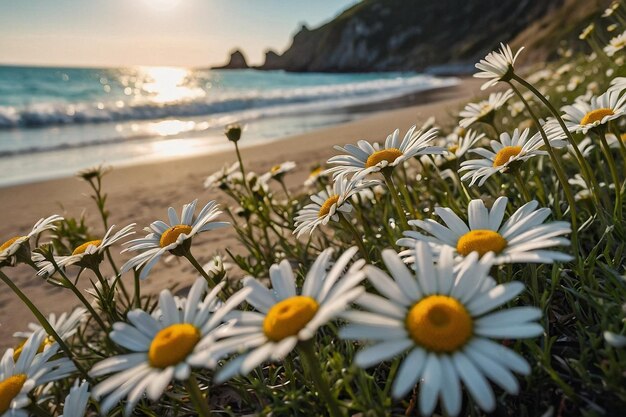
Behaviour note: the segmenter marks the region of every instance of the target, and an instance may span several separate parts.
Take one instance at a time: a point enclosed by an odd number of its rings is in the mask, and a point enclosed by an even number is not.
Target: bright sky
[[[281,52],[288,46],[292,35],[302,23],[315,27],[327,21],[359,0],[0,0],[0,63],[48,65],[96,66],[149,65],[204,66],[225,62],[229,51],[237,47],[242,49],[251,63],[262,63],[265,49],[272,48]]]

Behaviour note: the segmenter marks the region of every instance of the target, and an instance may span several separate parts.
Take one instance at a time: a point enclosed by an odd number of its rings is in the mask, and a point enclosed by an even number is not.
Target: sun
[[[151,7],[156,10],[168,11],[174,8],[179,4],[181,0],[144,0],[142,1]]]

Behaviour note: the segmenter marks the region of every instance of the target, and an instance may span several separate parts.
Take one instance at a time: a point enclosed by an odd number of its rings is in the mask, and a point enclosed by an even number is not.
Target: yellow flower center
[[[388,161],[386,162],[392,163],[398,158],[404,154],[397,148],[388,148],[390,149],[385,149],[377,151],[370,155],[367,160],[365,164],[366,168],[372,167],[383,161]]]
[[[612,40],[611,40],[610,44],[616,48],[620,48],[620,49],[626,46],[626,40],[622,39],[614,39]]]
[[[601,109],[596,109],[589,112],[582,118],[580,124],[583,125],[592,124],[601,121],[605,117],[614,115],[614,113],[611,109],[607,108],[599,108]]]
[[[463,305],[455,299],[444,295],[432,295],[421,300],[412,307],[406,317],[406,329],[415,343],[430,351],[441,353],[448,353],[453,352],[465,345],[472,335],[473,329],[473,320]]]
[[[451,153],[455,153],[459,148],[459,146],[457,145],[452,145],[448,147],[448,151]]]
[[[281,165],[276,165],[272,167],[270,171],[273,173],[275,173],[281,169]]]
[[[315,315],[319,307],[317,301],[310,297],[304,296],[294,296],[281,301],[275,304],[268,312],[264,320],[263,327],[264,332],[268,339],[277,342],[291,336],[297,335]]]
[[[481,257],[488,252],[500,253],[507,245],[507,241],[497,232],[490,230],[473,230],[460,237],[457,243],[457,250],[459,254],[466,256],[475,251],[478,252]]]
[[[52,345],[55,341],[53,337],[51,336],[47,336],[40,345],[37,351],[37,353],[42,353],[46,347]],[[13,359],[15,363],[19,358],[23,350],[23,348],[27,340],[26,338],[25,340],[21,341],[14,350]]]
[[[19,394],[23,386],[27,379],[27,376],[24,374],[17,374],[0,381],[0,414],[2,414],[9,410],[11,403],[15,397]]]
[[[196,327],[190,324],[184,323],[182,324],[173,324],[159,331],[151,342],[148,354],[149,362],[152,367],[160,368],[164,368],[175,365],[183,361],[193,350],[196,345],[200,340],[200,332]]]
[[[487,103],[482,105],[479,117],[480,118],[484,117],[490,114],[494,109],[491,104],[490,104]]]
[[[319,167],[314,169],[310,172],[309,177],[315,177],[319,175],[322,171],[322,167]]]
[[[16,241],[22,237],[23,236],[17,236],[8,240],[1,245],[0,246],[0,252],[3,251],[8,248]]]
[[[102,242],[102,240],[93,240],[84,243],[74,249],[72,255],[77,255],[85,253],[85,252],[90,245],[96,246],[96,247],[100,245]]]
[[[510,158],[516,156],[522,151],[522,147],[518,146],[506,146],[501,149],[496,155],[494,159],[493,166],[494,167],[502,166],[510,160]]]
[[[165,247],[173,243],[175,243],[180,235],[183,234],[189,235],[192,231],[192,227],[188,225],[177,225],[170,228],[163,233],[160,239],[160,246]]]
[[[320,209],[318,213],[318,218],[320,218],[326,215],[328,215],[333,205],[337,203],[339,199],[339,195],[332,195],[324,202]]]

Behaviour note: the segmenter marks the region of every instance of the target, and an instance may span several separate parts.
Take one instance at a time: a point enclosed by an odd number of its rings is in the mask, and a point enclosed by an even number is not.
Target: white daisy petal
[[[404,359],[398,370],[398,372],[392,386],[392,396],[395,398],[402,398],[413,388],[422,375],[426,360],[427,355],[425,351],[419,347],[415,347]]]
[[[506,368],[496,361],[493,360],[481,352],[480,350],[474,349],[471,346],[466,349],[465,353],[471,361],[487,375],[487,377],[493,381],[510,394],[517,394],[519,390],[519,384],[515,378]]]
[[[355,355],[354,362],[360,367],[367,368],[385,361],[396,356],[412,347],[414,343],[411,339],[399,339],[397,340],[392,340],[379,343],[361,350]]]
[[[440,388],[440,395],[445,409],[449,415],[455,416],[459,414],[462,403],[462,397],[461,386],[459,381],[459,377],[450,358],[446,355],[441,355],[439,359],[442,372],[442,382]]]
[[[462,352],[458,352],[451,357],[456,371],[464,383],[465,386],[476,402],[484,411],[491,412],[495,407],[495,397],[487,382],[482,374],[468,358]]]
[[[420,412],[424,415],[431,415],[434,410],[442,381],[442,371],[439,359],[438,359],[436,354],[429,352],[421,379],[419,401]]]

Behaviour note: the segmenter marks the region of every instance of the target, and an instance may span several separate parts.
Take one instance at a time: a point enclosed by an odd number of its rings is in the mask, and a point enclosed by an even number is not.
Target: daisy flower
[[[479,134],[476,132],[468,129],[465,135],[453,135],[447,140],[448,142],[447,150],[448,154],[453,156],[458,159],[462,158],[473,145],[480,140],[485,136],[483,133]]]
[[[445,226],[431,219],[410,221],[409,224],[425,231],[428,235],[414,231],[404,231],[405,238],[398,239],[397,245],[413,248],[416,240],[429,243],[435,253],[446,247],[452,248],[458,256],[465,257],[476,251],[481,257],[490,252],[495,253],[494,264],[513,263],[548,263],[570,261],[573,256],[560,252],[545,250],[552,247],[569,245],[570,241],[562,236],[571,232],[570,223],[562,221],[543,223],[552,211],[548,208],[537,209],[538,202],[534,200],[523,205],[502,224],[508,201],[507,197],[498,197],[489,211],[481,199],[472,200],[468,207],[468,224],[459,218],[450,208],[435,207],[435,213],[445,222]],[[410,255],[406,250],[402,255]]]
[[[613,1],[610,6],[603,12],[602,17],[608,17],[612,15],[619,7],[619,1]]]
[[[105,252],[108,248],[122,239],[136,233],[132,230],[136,224],[133,223],[112,234],[115,225],[111,226],[107,231],[102,239],[90,240],[76,247],[70,256],[54,256],[55,263],[58,268],[64,268],[71,265],[76,265],[82,268],[90,268],[96,266],[102,262]],[[37,275],[52,275],[56,270],[55,265],[40,254],[34,253],[33,260],[39,269]]]
[[[591,199],[593,194],[589,188],[587,183],[580,174],[575,174],[573,178],[568,179],[568,184],[581,188],[581,190],[576,193],[574,197],[575,201],[579,201],[589,199]],[[599,182],[599,187],[602,188],[606,187],[608,185],[604,182]],[[609,189],[614,189],[614,184],[609,184]]]
[[[436,129],[432,128],[424,132],[413,126],[408,131],[401,140],[398,128],[388,136],[382,149],[377,143],[373,145],[364,140],[358,141],[357,146],[349,144],[343,147],[335,145],[334,149],[347,153],[332,157],[328,160],[329,164],[338,165],[328,169],[325,173],[332,173],[334,177],[341,174],[353,174],[360,179],[370,173],[378,172],[387,167],[394,167],[416,156],[428,154],[442,154],[445,149],[431,145],[438,133]]]
[[[25,247],[27,252],[30,252],[29,242],[30,238],[38,235],[47,230],[55,230],[56,226],[52,223],[63,220],[63,217],[57,215],[53,215],[47,218],[43,218],[36,222],[31,231],[26,235],[13,237],[0,244],[0,266],[10,265],[12,266],[17,263],[17,254],[20,248]],[[30,253],[28,253],[27,259],[30,258]]]
[[[246,175],[246,181],[252,191],[255,193],[263,195],[268,194],[269,191],[268,178],[263,177],[258,175],[254,172],[248,172]],[[228,183],[233,184],[244,186],[243,176],[240,170],[231,174],[228,178]],[[228,188],[225,182],[225,187],[221,188]]]
[[[414,249],[416,261],[414,271],[409,270],[393,250],[383,250],[382,257],[390,275],[371,265],[365,266],[364,271],[371,283],[381,295],[365,294],[355,301],[365,311],[350,311],[341,315],[351,323],[340,330],[340,338],[375,342],[357,353],[354,360],[357,365],[364,368],[373,366],[406,352],[392,385],[391,392],[395,398],[402,398],[419,382],[419,407],[423,416],[432,415],[439,397],[447,415],[456,416],[462,409],[462,383],[478,406],[488,412],[495,410],[496,400],[487,378],[512,395],[520,390],[513,372],[528,375],[531,369],[525,359],[515,352],[489,339],[503,339],[536,337],[543,333],[543,327],[535,321],[541,317],[541,310],[534,307],[518,307],[492,311],[513,299],[525,289],[521,282],[513,282],[497,285],[488,274],[493,256],[489,255],[478,261],[475,254],[465,259],[455,269],[452,250],[448,248],[441,251],[438,261],[434,264],[431,252],[426,244],[418,243]]]
[[[500,81],[508,81],[512,77],[514,69],[514,64],[519,54],[524,49],[522,46],[514,56],[511,49],[508,45],[501,43],[501,47],[499,51],[490,52],[485,58],[474,66],[481,71],[475,74],[473,77],[490,79],[482,85],[481,88],[483,90],[495,85]]]
[[[229,270],[233,268],[233,264],[229,262],[224,262],[223,257],[219,255],[215,255],[212,259],[203,265],[203,269],[207,274],[215,276],[222,276]]]
[[[607,142],[611,148],[618,149],[621,147],[620,142],[626,145],[626,133],[621,133],[623,134],[620,134],[619,138],[613,134],[607,134],[606,136]]]
[[[76,176],[86,181],[90,181],[95,178],[101,178],[108,173],[112,171],[112,167],[110,166],[98,165],[81,170],[76,173]]]
[[[550,144],[554,148],[564,148],[570,145],[565,132],[558,121],[553,117],[548,117],[545,121],[539,120]]]
[[[603,336],[606,342],[613,347],[618,348],[622,348],[626,346],[626,336],[615,333],[608,331],[604,331]]]
[[[614,90],[610,90],[599,96],[591,98],[590,102],[577,100],[574,104],[565,106],[560,109],[564,112],[563,118],[567,128],[571,132],[581,132],[585,134],[590,130],[600,125],[605,124],[624,115],[626,111],[626,95],[620,96],[619,92]]]
[[[58,417],[84,417],[85,415],[90,395],[89,390],[89,384],[84,380],[79,384],[79,380],[77,379],[65,399],[63,407],[63,413]]]
[[[626,77],[615,77],[611,82],[608,91],[617,91],[619,95],[620,94],[625,90],[626,90]]]
[[[514,92],[510,89],[504,92],[491,93],[487,100],[483,100],[477,103],[468,103],[463,110],[459,114],[462,119],[459,123],[460,127],[467,128],[477,122],[492,123],[496,112],[499,109],[513,96]]]
[[[609,44],[604,47],[604,52],[610,57],[614,56],[616,52],[620,51],[626,47],[626,30],[624,32],[610,40]]]
[[[50,314],[47,319],[51,326],[62,340],[66,340],[73,336],[77,331],[80,325],[86,317],[87,310],[79,307],[74,309],[69,315],[65,312],[58,316],[54,313]],[[23,349],[27,339],[37,332],[42,331],[46,332],[40,324],[31,322],[28,326],[29,331],[21,332],[15,332],[13,336],[24,340],[14,349],[14,358],[16,361]],[[55,343],[54,337],[48,335],[43,341],[39,348],[39,352],[43,351],[45,347]]]
[[[52,359],[58,352],[59,347],[56,343],[46,347],[43,352],[38,353],[39,348],[43,343],[46,336],[44,331],[37,331],[27,339],[17,360],[14,360],[14,349],[8,349],[0,361],[0,417],[26,417],[30,415],[25,409],[31,402],[29,394],[34,388],[68,376],[75,371],[74,364],[68,359],[64,357]]]
[[[142,268],[140,278],[145,279],[153,267],[164,253],[168,251],[177,256],[184,256],[190,248],[192,239],[196,234],[227,226],[229,222],[216,222],[212,221],[222,212],[218,210],[218,204],[214,201],[208,202],[200,211],[194,220],[194,215],[197,200],[183,206],[180,219],[174,208],[170,207],[168,213],[170,225],[160,220],[154,222],[144,230],[150,233],[147,236],[127,242],[130,246],[121,252],[134,251],[140,251],[140,254],[132,258],[121,267],[121,274],[133,268]]]
[[[325,174],[323,166],[317,166],[312,169],[311,170],[308,177],[307,178],[304,183],[305,186],[310,187],[314,186],[319,180],[325,176]]]
[[[491,150],[484,148],[471,149],[469,152],[477,154],[483,158],[479,159],[468,160],[462,162],[459,172],[468,171],[460,178],[464,181],[470,180],[470,186],[477,182],[481,187],[489,177],[497,173],[503,173],[511,170],[511,165],[520,163],[539,155],[547,155],[547,152],[539,149],[544,145],[542,138],[538,133],[529,138],[529,129],[525,129],[520,133],[518,129],[515,129],[511,137],[508,132],[501,133],[499,141],[493,140],[490,141]]]
[[[328,186],[323,190],[318,193],[311,196],[310,198],[312,202],[301,209],[295,217],[295,223],[296,229],[292,232],[299,237],[305,233],[311,233],[320,225],[325,225],[330,221],[338,222],[340,213],[345,215],[351,212],[353,208],[349,202],[351,197],[360,191],[370,187],[379,182],[373,181],[366,182],[355,179],[348,179],[344,176],[340,174],[336,179],[332,187]]]
[[[187,380],[191,374],[190,355],[198,350],[198,342],[208,333],[220,324],[224,315],[239,304],[250,293],[250,289],[245,289],[235,293],[224,305],[219,305],[218,292],[224,287],[223,283],[215,287],[205,296],[207,285],[203,278],[198,278],[189,291],[188,298],[181,303],[182,309],[177,308],[176,302],[170,291],[164,289],[160,294],[157,314],[152,315],[140,309],[133,310],[127,314],[127,322],[116,322],[109,336],[112,341],[131,352],[105,359],[91,367],[90,376],[95,377],[111,375],[92,388],[92,396],[97,399],[106,396],[101,405],[101,411],[104,415],[119,403],[121,399],[126,398],[125,414],[130,415],[135,406],[145,393],[150,400],[157,401],[172,380]],[[208,362],[203,366],[210,367]]]
[[[590,137],[587,136],[581,141],[577,144],[578,149],[585,158],[590,157],[591,153],[596,147]],[[575,149],[572,145],[568,145],[567,148],[568,154],[564,155],[565,157],[574,158],[576,155]]]
[[[272,286],[272,291],[250,275],[243,280],[244,287],[252,290],[245,300],[257,311],[233,311],[228,317],[235,320],[233,327],[226,327],[210,336],[220,340],[214,342],[210,339],[211,348],[194,356],[191,363],[200,365],[209,361],[213,361],[235,352],[242,353],[230,361],[216,374],[215,383],[221,383],[239,374],[243,376],[265,361],[270,360],[276,361],[286,356],[300,342],[313,338],[318,330],[347,308],[350,303],[365,290],[358,285],[365,275],[360,271],[365,261],[361,260],[355,262],[343,273],[358,248],[353,247],[342,254],[332,267],[328,270],[333,250],[328,248],[320,254],[308,272],[300,291],[297,290],[294,274],[287,259],[271,266],[269,273]]]
[[[584,40],[588,38],[591,34],[594,31],[595,27],[594,23],[591,23],[583,29],[583,31],[579,34],[579,38],[580,40]]]
[[[211,189],[216,186],[220,188],[228,188],[228,184],[230,181],[231,177],[235,172],[239,172],[239,162],[236,162],[231,165],[226,164],[222,169],[212,174],[205,179],[204,184],[204,189]]]
[[[285,174],[291,171],[296,168],[296,163],[292,161],[288,161],[277,165],[275,165],[266,173],[261,176],[264,181],[268,181],[273,178],[279,181],[283,178]]]

